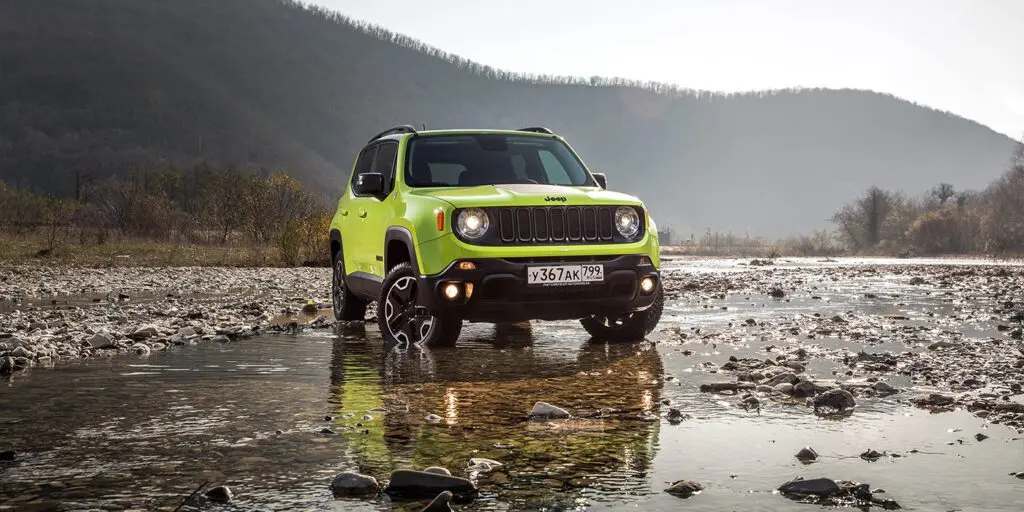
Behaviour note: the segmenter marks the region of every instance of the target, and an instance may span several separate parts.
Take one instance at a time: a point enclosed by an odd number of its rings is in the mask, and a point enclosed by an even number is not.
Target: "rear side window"
[[[386,143],[381,145],[380,144],[375,163],[373,166],[373,171],[382,174],[384,178],[383,182],[387,185],[386,193],[394,189],[394,170],[398,147],[398,143]]]

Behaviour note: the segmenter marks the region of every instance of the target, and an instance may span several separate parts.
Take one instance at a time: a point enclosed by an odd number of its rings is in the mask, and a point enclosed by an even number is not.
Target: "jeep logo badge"
[[[565,202],[567,201],[567,197],[561,196],[549,196],[545,197],[545,202]]]

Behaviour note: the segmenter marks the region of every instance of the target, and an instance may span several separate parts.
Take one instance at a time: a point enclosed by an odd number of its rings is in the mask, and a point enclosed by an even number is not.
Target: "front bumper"
[[[471,321],[502,323],[530,320],[556,320],[577,319],[596,314],[614,315],[643,310],[653,305],[660,282],[660,274],[647,255],[632,255],[610,256],[466,259],[455,261],[439,274],[419,277],[418,303],[431,314],[450,315]],[[604,268],[604,283],[561,286],[527,285],[527,268],[537,265],[559,265],[564,264],[602,264]],[[472,292],[467,299],[464,292],[454,301],[444,297],[443,287],[451,282],[472,284]],[[654,277],[656,285],[651,294],[640,291],[640,280],[647,276]],[[470,270],[460,268],[460,262],[471,261],[476,267]]]

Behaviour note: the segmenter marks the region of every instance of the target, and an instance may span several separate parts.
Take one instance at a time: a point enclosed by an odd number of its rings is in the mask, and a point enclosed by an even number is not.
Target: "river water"
[[[694,356],[686,356],[669,332],[657,332],[649,343],[609,344],[591,342],[574,322],[534,324],[530,329],[468,325],[457,348],[427,350],[386,347],[374,327],[269,336],[232,343],[182,347],[144,357],[126,356],[78,361],[34,370],[0,385],[0,450],[16,449],[16,462],[0,462],[0,510],[175,510],[201,483],[229,485],[237,497],[227,506],[191,499],[182,510],[419,510],[425,502],[392,502],[383,496],[373,499],[334,499],[328,487],[334,474],[351,469],[385,480],[392,470],[443,466],[478,483],[480,497],[456,510],[811,510],[818,507],[792,502],[772,490],[797,476],[866,482],[909,510],[1016,511],[1024,508],[1024,482],[1007,475],[1024,469],[1024,444],[1015,432],[960,411],[938,414],[911,407],[901,397],[860,401],[855,414],[841,420],[819,419],[801,405],[778,405],[755,411],[735,407],[735,397],[698,393],[699,384],[719,379],[713,373],[694,371],[695,357],[721,365],[729,356],[761,351],[754,343],[725,350],[708,344]],[[663,323],[710,328],[750,316],[766,317],[800,312],[800,302],[744,309],[741,297],[726,310],[710,310],[695,301],[673,302]],[[524,421],[538,399],[568,408],[580,417],[567,421]],[[679,478],[702,482],[707,490],[685,502],[662,491]],[[494,459],[505,465],[489,474],[466,473],[470,457]],[[825,359],[809,361],[808,370],[825,376],[842,365]],[[816,464],[802,465],[792,455],[810,445],[822,456]],[[869,463],[857,456],[868,448],[900,455]],[[676,425],[664,418],[669,403],[689,416]],[[976,432],[990,437],[978,443]]]

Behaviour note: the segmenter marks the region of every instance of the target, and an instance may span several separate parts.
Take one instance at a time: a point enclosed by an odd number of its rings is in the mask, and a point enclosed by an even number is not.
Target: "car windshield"
[[[592,186],[594,182],[581,163],[564,142],[554,138],[497,134],[474,134],[470,135],[433,135],[414,138],[411,144],[405,178],[407,185],[414,187],[447,187],[531,183],[573,186]]]

